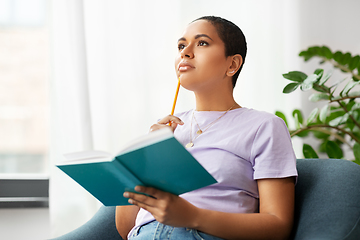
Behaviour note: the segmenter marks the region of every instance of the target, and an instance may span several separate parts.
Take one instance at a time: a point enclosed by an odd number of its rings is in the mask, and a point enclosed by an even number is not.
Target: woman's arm
[[[259,196],[259,213],[247,214],[231,214],[200,209],[197,220],[192,223],[196,229],[217,236],[228,239],[287,239],[290,235],[293,223],[294,209],[294,178],[284,178],[282,179],[266,179],[258,180]]]
[[[117,230],[123,239],[126,240],[127,236],[130,231],[135,225],[135,220],[138,212],[140,208],[136,206],[132,205],[128,205],[130,206],[117,206],[116,209],[115,221]]]
[[[259,198],[259,213],[240,214],[236,213],[227,213],[202,209],[196,207],[180,197],[151,188],[137,187],[136,191],[143,192],[155,197],[156,199],[133,193],[125,193],[125,197],[130,197],[129,202],[151,212],[155,219],[161,223],[177,227],[186,227],[195,229],[216,236],[227,239],[287,239],[291,232],[293,222],[294,208],[294,177],[289,178],[269,179],[258,180]]]
[[[127,239],[127,236],[130,230],[135,226],[135,222],[137,214],[140,208],[137,206],[131,205],[133,206],[117,206],[116,209],[116,226],[117,230],[123,239]],[[182,125],[184,124],[180,118],[170,115],[168,115],[162,119],[157,123],[151,126],[150,131],[155,131],[165,127],[169,127],[173,131],[175,130],[178,125]],[[168,126],[169,123],[172,123],[171,126]]]

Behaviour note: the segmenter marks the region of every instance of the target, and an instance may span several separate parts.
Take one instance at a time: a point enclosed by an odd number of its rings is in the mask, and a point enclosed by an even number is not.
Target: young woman
[[[242,32],[234,23],[218,17],[202,17],[189,24],[178,42],[178,53],[175,63],[175,69],[183,87],[194,92],[196,103],[195,109],[172,116],[167,116],[151,127],[151,132],[167,126],[169,122],[176,137],[219,183],[177,196],[149,187],[138,186],[134,189],[154,197],[127,192],[123,194],[133,206],[117,206],[116,217],[117,230],[124,239],[210,239],[287,239],[292,229],[294,208],[294,185],[297,174],[295,157],[287,129],[283,121],[271,114],[242,107],[233,100],[233,89],[246,56],[246,41]]]

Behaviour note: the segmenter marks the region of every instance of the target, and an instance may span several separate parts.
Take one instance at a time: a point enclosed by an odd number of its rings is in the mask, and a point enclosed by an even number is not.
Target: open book
[[[64,154],[66,160],[56,165],[59,168],[78,183],[106,206],[128,205],[128,199],[122,196],[125,191],[134,191],[134,187],[138,185],[154,187],[155,188],[178,195],[197,189],[216,183],[216,181],[197,161],[175,138],[170,129],[165,128],[150,133],[133,141],[116,156],[100,151],[89,151]]]

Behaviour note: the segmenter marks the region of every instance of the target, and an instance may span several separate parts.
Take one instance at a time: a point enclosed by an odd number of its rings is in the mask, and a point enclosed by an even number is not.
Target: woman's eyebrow
[[[208,35],[204,34],[197,34],[195,37],[195,39],[197,39],[201,37],[206,37],[213,41],[212,38],[211,39]]]
[[[194,39],[197,39],[201,37],[205,37],[208,38],[213,41],[213,39],[206,34],[199,34],[195,35]],[[180,41],[186,41],[186,38],[184,37],[182,37],[178,39],[178,43]]]
[[[186,41],[186,38],[182,37],[178,39],[178,42],[182,41]]]

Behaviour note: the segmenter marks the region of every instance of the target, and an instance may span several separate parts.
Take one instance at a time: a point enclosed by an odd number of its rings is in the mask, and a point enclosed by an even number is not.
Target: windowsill
[[[48,177],[44,176],[34,175],[24,175],[22,174],[18,176],[11,174],[11,176],[6,174],[0,174],[0,208],[47,208],[49,205],[49,181]]]
[[[0,208],[48,208],[49,206],[49,199],[47,198],[0,198]]]
[[[36,179],[49,179],[49,175],[48,174],[40,173],[0,173],[0,181],[4,179],[8,180],[9,179],[15,180],[20,179],[31,179],[29,180]]]

